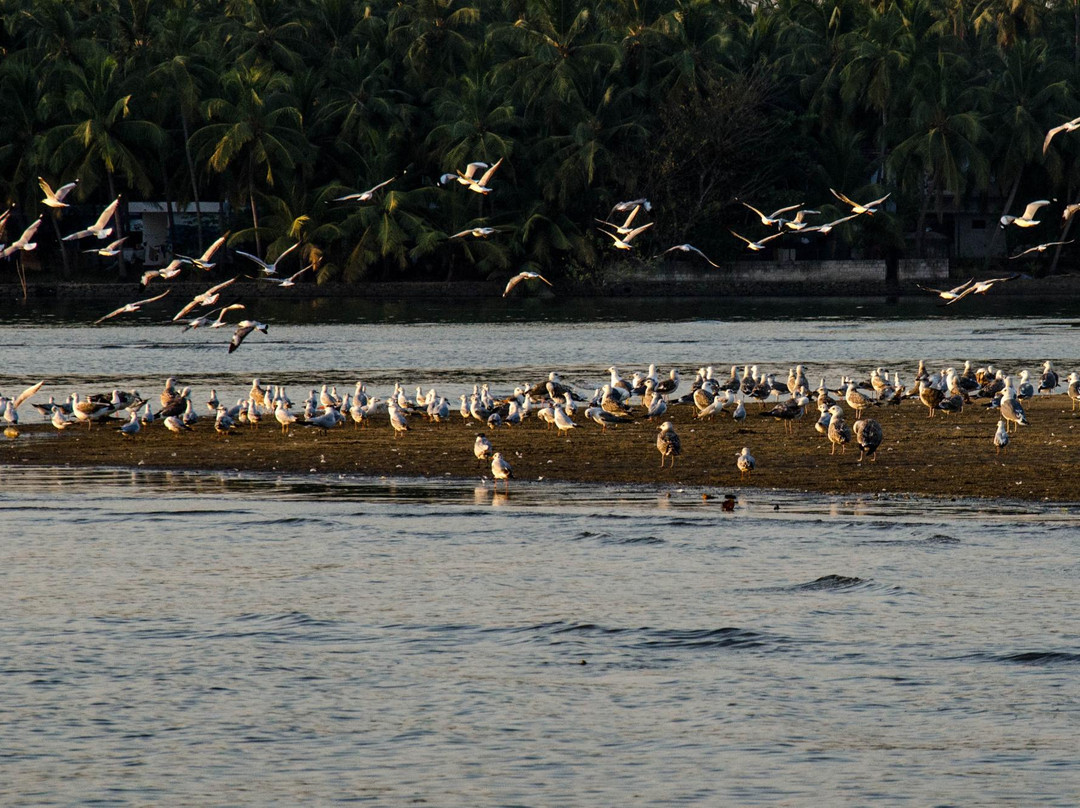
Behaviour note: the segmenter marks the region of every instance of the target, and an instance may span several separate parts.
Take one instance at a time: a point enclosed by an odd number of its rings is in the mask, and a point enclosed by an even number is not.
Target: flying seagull
[[[1045,206],[1050,204],[1050,200],[1037,200],[1028,204],[1021,216],[1003,215],[1000,219],[1000,223],[1002,227],[1012,224],[1022,228],[1032,227],[1038,225],[1040,221],[1033,218],[1041,207]]]
[[[497,228],[487,227],[477,227],[461,231],[449,237],[450,239],[462,238],[469,236],[477,238],[485,238],[495,233]]]
[[[673,251],[691,252],[700,256],[715,268],[719,268],[721,266],[714,262],[699,249],[688,243],[673,246],[662,252],[661,255],[664,255]]]
[[[654,224],[650,222],[638,227],[623,235],[609,232],[598,227],[600,231],[612,238],[616,248],[629,251],[632,247],[629,242],[639,234]]]
[[[339,202],[357,202],[361,203],[370,201],[378,190],[398,179],[396,176],[388,180],[382,182],[363,192],[350,194],[335,198],[330,201]]]
[[[198,317],[187,322],[182,329],[182,333],[188,330],[204,327],[217,328],[225,325],[224,316],[228,311],[245,308],[244,304],[234,303],[229,305],[215,309],[202,316]],[[213,319],[216,313],[217,319]]]
[[[1052,139],[1059,133],[1064,131],[1069,132],[1074,131],[1080,127],[1080,117],[1078,117],[1052,128],[1046,134],[1043,145],[1043,154],[1045,154]]]
[[[616,233],[620,235],[625,235],[633,230],[632,222],[641,208],[641,205],[636,205],[627,216],[622,225],[617,224],[606,220],[596,219],[599,222],[615,229]]]
[[[1073,243],[1074,240],[1050,242],[1033,246],[1026,249],[1014,255],[1010,256],[1010,260],[1015,259],[1034,252],[1044,252],[1048,249],[1055,246],[1061,246]]]
[[[59,208],[68,207],[68,203],[63,201],[68,194],[77,186],[78,180],[66,184],[53,191],[48,182],[43,178],[38,178],[40,188],[45,193],[45,198],[41,200],[43,204],[53,208]]]
[[[216,285],[204,292],[196,296],[187,304],[172,318],[174,322],[181,319],[189,312],[197,306],[210,306],[217,302],[220,295],[220,291],[235,282],[239,276]]]
[[[17,240],[9,245],[0,253],[0,257],[4,258],[8,258],[18,251],[32,251],[37,247],[37,243],[29,240],[34,237],[42,221],[42,216],[30,224]]]
[[[991,289],[994,284],[1013,280],[1023,276],[1020,272],[1013,275],[979,281],[968,287],[953,299],[948,301],[945,305],[951,305],[970,294],[974,293],[985,294]]]
[[[113,231],[112,227],[106,226],[116,211],[120,197],[118,197],[106,207],[95,223],[88,228],[78,231],[62,238],[63,241],[68,241],[81,239],[88,236],[93,236],[99,239],[104,239],[111,235]]]
[[[284,257],[300,246],[299,241],[280,254],[276,260],[272,263],[268,263],[257,256],[252,254],[237,250],[235,252],[239,255],[246,257],[258,264],[262,270],[267,275],[274,275],[277,271],[278,265]]]
[[[941,290],[924,286],[916,283],[917,287],[925,291],[933,292],[943,299],[951,301],[961,296],[966,288],[968,288],[974,281],[974,277],[964,283],[950,290]]]
[[[854,201],[845,195],[831,188],[830,189],[831,193],[839,200],[851,206],[852,212],[857,215],[865,213],[869,215],[876,213],[882,203],[891,196],[891,192],[880,198],[867,203],[860,204]]]
[[[247,336],[254,330],[258,330],[265,334],[268,332],[268,325],[252,320],[242,320],[238,324],[229,344],[228,351],[230,354],[236,350]]]
[[[522,282],[528,280],[539,280],[553,288],[553,284],[537,272],[523,271],[513,277],[509,280],[502,296],[506,298],[513,288]]]
[[[127,238],[126,236],[119,239],[112,241],[108,245],[83,251],[85,253],[95,253],[103,257],[111,257],[115,256],[121,252],[121,246]]]
[[[760,251],[764,249],[767,242],[780,237],[785,234],[783,232],[779,232],[761,239],[757,241],[753,241],[731,230],[730,231],[733,235],[745,242],[751,251]]]
[[[160,295],[150,298],[126,304],[95,321],[94,326],[104,321],[120,314],[138,311],[144,305],[161,299],[167,295],[172,290],[167,290]]]
[[[285,279],[277,279],[269,277],[263,279],[265,280],[277,284],[279,288],[286,288],[294,286],[297,278],[305,272],[314,268],[314,264],[310,264],[297,272]]]
[[[489,187],[489,183],[494,173],[502,163],[504,158],[500,158],[495,164],[488,166],[484,163],[477,162],[468,164],[465,173],[458,172],[458,182],[465,185],[472,191],[485,195],[490,193],[492,189]],[[486,168],[486,171],[480,176],[479,180],[475,179],[475,172],[481,168]]]
[[[202,256],[196,258],[176,253],[176,257],[182,259],[187,262],[200,269],[207,271],[213,269],[216,264],[209,261],[216,252],[224,243],[229,234],[226,233],[214,241],[205,251]]]
[[[782,227],[787,220],[782,218],[782,214],[801,208],[806,203],[801,203],[781,208],[767,215],[760,210],[740,200],[743,205],[758,215],[762,223],[767,226],[776,225]]]

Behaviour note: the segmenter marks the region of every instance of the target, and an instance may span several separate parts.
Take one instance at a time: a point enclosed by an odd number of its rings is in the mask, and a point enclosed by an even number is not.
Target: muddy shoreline
[[[471,446],[481,430],[512,464],[515,480],[632,483],[699,487],[718,496],[748,488],[846,494],[912,494],[952,497],[1080,503],[1080,476],[1075,472],[1080,453],[1080,412],[1072,413],[1067,395],[1037,397],[1025,403],[1031,426],[1020,428],[1003,454],[996,455],[992,440],[998,419],[997,411],[969,405],[962,414],[932,418],[918,401],[870,408],[865,415],[881,422],[885,437],[876,462],[860,461],[857,446],[830,456],[830,442],[815,431],[811,412],[787,434],[784,423],[759,415],[758,404],[749,405],[747,419],[740,425],[726,415],[710,422],[696,420],[692,405],[673,405],[665,417],[674,423],[683,443],[674,468],[661,469],[655,442],[657,423],[641,420],[604,431],[578,414],[579,427],[563,436],[536,420],[492,430],[454,414],[448,423],[430,423],[418,416],[410,418],[410,430],[397,439],[384,415],[362,429],[348,423],[329,432],[298,426],[286,437],[272,420],[255,429],[245,425],[229,436],[216,435],[211,418],[202,417],[192,432],[174,436],[157,422],[130,439],[116,432],[119,421],[93,427],[78,426],[59,433],[50,425],[25,416],[17,438],[0,441],[0,465],[18,465],[345,474],[426,478],[491,479],[490,467],[475,460]],[[757,470],[741,479],[734,460],[743,445],[757,458]]]

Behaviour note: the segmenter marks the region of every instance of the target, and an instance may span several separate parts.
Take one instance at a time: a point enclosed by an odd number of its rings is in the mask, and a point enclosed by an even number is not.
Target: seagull
[[[209,261],[215,253],[224,243],[229,234],[226,233],[214,241],[199,258],[176,254],[176,257],[182,259],[187,262],[200,269],[207,271],[213,269],[216,264]]]
[[[16,409],[23,403],[38,392],[44,384],[44,380],[27,388],[12,401],[12,406]]]
[[[688,243],[681,244],[671,247],[661,253],[661,256],[676,250],[684,252],[693,252],[705,259],[709,264],[715,268],[719,268],[721,266],[714,262],[699,249]]]
[[[855,442],[860,446],[860,463],[865,456],[870,456],[872,461],[876,463],[876,452],[883,439],[883,433],[879,422],[873,419],[859,419],[852,426]]]
[[[238,323],[230,342],[228,349],[230,354],[239,348],[244,339],[254,330],[258,330],[265,334],[268,333],[268,325],[254,320],[243,320]]]
[[[490,166],[482,162],[468,163],[465,173],[458,171],[458,181],[469,188],[469,190],[485,195],[489,194],[492,190],[488,185],[494,173],[502,163],[504,158],[500,158],[496,163]],[[476,171],[482,168],[487,168],[478,181],[475,177]]]
[[[944,305],[951,305],[963,298],[972,293],[985,294],[994,284],[1013,280],[1022,276],[1022,273],[1016,273],[1010,276],[989,279],[977,282],[963,290],[959,295],[949,301]]]
[[[637,214],[641,210],[641,205],[635,205],[627,216],[622,225],[617,224],[606,220],[596,219],[599,222],[615,229],[616,233],[620,235],[624,235],[630,232],[633,228],[632,223]]]
[[[395,176],[388,180],[382,182],[363,192],[350,194],[332,199],[333,202],[357,202],[361,203],[370,201],[378,190],[395,181],[398,178]]]
[[[673,468],[675,461],[675,457],[681,453],[681,441],[671,421],[665,421],[659,428],[659,433],[656,440],[657,449],[661,455],[661,468],[664,467],[666,458],[671,457],[671,467]]]
[[[28,226],[18,239],[10,244],[0,253],[0,257],[4,258],[8,258],[18,251],[31,251],[38,247],[36,243],[29,240],[34,237],[42,221],[42,217],[38,217],[32,224]]]
[[[236,254],[246,257],[258,264],[262,270],[266,275],[274,275],[277,271],[278,265],[285,256],[301,246],[298,242],[280,254],[273,263],[268,263],[255,255],[241,251],[235,250]]]
[[[1061,246],[1073,243],[1074,239],[1072,240],[1050,242],[1033,246],[1022,251],[1014,255],[1010,256],[1010,260],[1015,259],[1034,252],[1044,252],[1051,247],[1057,246]]]
[[[128,437],[133,437],[140,431],[141,427],[138,418],[138,411],[132,411],[129,422],[118,428],[117,431]]]
[[[739,455],[737,456],[736,465],[740,472],[740,478],[744,475],[749,474],[756,468],[756,459],[751,455],[748,447],[743,447]]]
[[[765,244],[774,239],[781,237],[785,233],[781,232],[768,236],[757,241],[753,241],[739,234],[732,230],[728,231],[739,239],[745,242],[751,251],[760,251],[765,249]]]
[[[597,228],[602,232],[612,238],[614,242],[614,246],[619,249],[628,250],[632,249],[630,241],[639,234],[654,224],[650,222],[638,227],[625,234],[617,234],[606,231],[601,228]]]
[[[974,278],[970,278],[968,281],[950,290],[941,290],[924,286],[920,284],[916,284],[917,287],[925,291],[933,292],[943,299],[950,301],[954,300],[960,297],[969,286],[974,282]]]
[[[276,404],[274,411],[275,418],[282,427],[282,434],[289,435],[291,425],[297,421],[297,416],[291,412],[285,402],[279,399]]]
[[[172,290],[167,290],[160,295],[146,299],[126,304],[95,321],[94,326],[104,321],[123,313],[128,313],[138,311],[144,305],[161,299],[167,295]]]
[[[504,297],[508,296],[512,289],[523,281],[530,280],[539,280],[551,287],[553,287],[552,283],[538,273],[529,271],[524,271],[509,279],[502,296]]]
[[[76,232],[67,236],[63,237],[62,241],[68,241],[81,239],[88,236],[94,236],[99,239],[104,239],[110,235],[113,231],[112,227],[106,227],[116,210],[120,199],[119,195],[116,199],[107,206],[98,218],[96,222],[88,228]]]
[[[1010,440],[1005,419],[1000,419],[997,424],[997,429],[993,439],[993,442],[996,448],[996,453],[999,454],[1005,450]]]
[[[606,431],[608,425],[614,425],[622,423],[632,423],[633,419],[624,415],[620,415],[606,411],[601,407],[590,407],[585,410],[585,416],[601,426],[603,431]]]
[[[767,215],[758,209],[740,200],[741,204],[748,208],[759,216],[762,223],[767,226],[776,225],[782,227],[787,220],[782,218],[782,214],[801,208],[806,203],[801,203],[781,208]]]
[[[474,455],[479,462],[487,461],[492,455],[493,451],[493,447],[487,437],[482,433],[477,433],[473,448]]]
[[[785,221],[783,224],[791,230],[800,231],[811,227],[804,220],[805,216],[812,215],[820,215],[820,211],[804,209],[797,210],[794,220]]]
[[[164,426],[170,431],[178,436],[183,431],[194,431],[192,427],[184,423],[180,417],[174,415],[166,417],[163,421]]]
[[[305,272],[314,268],[314,264],[309,264],[309,265],[300,270],[289,277],[285,279],[277,279],[269,277],[263,279],[265,280],[277,284],[279,288],[287,288],[295,286],[297,278]]]
[[[579,427],[573,421],[562,406],[556,406],[553,411],[553,421],[560,434]]]
[[[121,251],[121,246],[128,238],[126,236],[111,242],[107,245],[103,247],[89,249],[82,252],[87,253],[95,253],[103,257],[112,257],[118,255]]]
[[[45,198],[41,200],[43,204],[53,208],[59,208],[68,207],[68,204],[63,201],[68,194],[77,186],[79,180],[77,179],[60,187],[54,192],[48,182],[43,178],[39,176],[38,180],[40,188],[45,194]]]
[[[174,322],[182,318],[193,309],[198,306],[210,306],[218,301],[220,294],[220,290],[230,285],[236,281],[239,276],[236,277],[212,287],[206,291],[196,296],[187,304],[172,318]]]
[[[851,206],[853,214],[857,215],[865,213],[869,215],[876,213],[879,207],[891,194],[891,192],[880,198],[864,204],[857,203],[838,191],[830,188],[831,193],[839,200]]]
[[[167,266],[159,270],[149,270],[143,273],[141,277],[140,283],[143,288],[147,287],[156,276],[166,280],[170,279],[180,274],[183,268],[184,260],[179,258],[173,258]]]
[[[505,490],[508,492],[508,483],[509,479],[513,478],[513,472],[511,466],[503,457],[501,452],[495,452],[492,457],[491,468],[492,474],[496,481],[496,486],[499,479],[504,481]]]
[[[649,199],[642,198],[632,200],[619,202],[615,204],[609,214],[608,219],[614,212],[625,212],[631,210],[636,206],[640,206],[644,208],[646,212],[651,212],[652,205]]]
[[[1038,225],[1040,221],[1033,218],[1041,207],[1045,206],[1050,204],[1050,200],[1037,200],[1028,204],[1021,216],[1003,215],[1000,219],[1000,223],[1002,227],[1012,224],[1022,228],[1032,227]]]
[[[837,445],[841,446],[842,452],[846,452],[846,444],[852,440],[852,431],[847,425],[843,417],[843,411],[838,405],[834,405],[828,409],[832,415],[827,432],[828,437],[832,445],[830,455],[834,454]]]
[[[1052,139],[1060,132],[1070,132],[1074,131],[1080,127],[1080,117],[1078,117],[1052,128],[1046,134],[1043,145],[1043,154],[1045,154]]]
[[[496,232],[496,228],[488,227],[478,227],[474,228],[468,229],[459,232],[449,237],[450,239],[463,238],[467,236],[471,236],[477,238],[486,238]]]
[[[226,325],[223,319],[227,311],[245,308],[244,304],[235,303],[211,311],[205,315],[196,318],[187,322],[182,329],[181,333],[202,327],[218,328]],[[212,318],[217,313],[217,319]]]
[[[856,218],[859,214],[853,213],[828,223],[821,225],[804,227],[801,232],[805,233],[816,232],[823,234],[827,234],[837,226],[850,220]]]

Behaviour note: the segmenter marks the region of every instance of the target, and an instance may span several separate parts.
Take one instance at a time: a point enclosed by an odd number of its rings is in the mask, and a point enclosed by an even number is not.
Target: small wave
[[[1080,663],[1080,653],[1070,652],[1063,652],[1046,651],[1042,652],[1023,652],[998,656],[996,659],[1003,662],[1028,665],[1039,665],[1076,664]]]
[[[773,643],[768,637],[753,631],[731,627],[718,629],[684,630],[664,630],[649,632],[649,636],[637,643],[633,643],[631,647],[672,649],[681,648],[693,649],[714,648],[757,648]]]
[[[784,587],[779,587],[780,591],[800,592],[813,591],[835,591],[851,589],[867,585],[871,582],[862,578],[830,574],[805,583]]]
[[[652,535],[636,536],[620,536],[605,532],[581,531],[574,536],[574,540],[596,540],[603,544],[620,545],[660,545],[668,543],[666,539]]]
[[[779,639],[756,631],[734,627],[681,629],[663,629],[644,627],[634,629],[602,626],[590,623],[568,623],[561,620],[532,626],[503,629],[516,634],[532,634],[536,638],[557,646],[566,643],[579,643],[590,638],[611,641],[614,647],[630,650],[658,650],[687,649],[779,647]]]

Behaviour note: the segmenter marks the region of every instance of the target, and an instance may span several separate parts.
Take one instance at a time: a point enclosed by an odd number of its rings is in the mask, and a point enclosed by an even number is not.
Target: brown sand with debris
[[[696,486],[719,495],[745,487],[848,494],[905,493],[944,496],[1080,502],[1080,412],[1070,412],[1070,399],[1060,394],[1025,401],[1030,425],[1014,433],[1006,451],[998,456],[992,443],[999,413],[975,405],[956,415],[928,418],[926,408],[916,401],[870,408],[865,415],[879,420],[885,436],[876,461],[860,461],[856,445],[830,456],[831,443],[815,431],[816,410],[807,412],[788,435],[784,423],[760,415],[757,403],[749,403],[747,419],[740,425],[726,415],[709,422],[696,420],[691,405],[673,405],[667,414],[683,441],[674,469],[661,469],[655,442],[658,424],[641,420],[604,431],[578,413],[579,427],[564,436],[531,416],[523,425],[492,430],[454,415],[448,423],[431,423],[414,415],[409,432],[396,439],[385,414],[363,429],[348,423],[328,432],[296,425],[287,437],[272,420],[255,429],[244,425],[228,437],[216,434],[210,417],[201,418],[193,432],[174,436],[157,422],[130,439],[116,431],[117,422],[92,427],[74,426],[59,434],[51,425],[24,420],[15,439],[0,441],[0,464],[13,465],[140,467],[154,469],[324,473],[441,478],[491,477],[489,465],[477,462],[472,451],[475,434],[482,430],[510,462],[517,481],[554,480]],[[741,479],[734,460],[743,445],[757,458],[757,470]],[[849,425],[856,419],[845,409]]]

